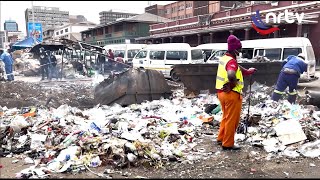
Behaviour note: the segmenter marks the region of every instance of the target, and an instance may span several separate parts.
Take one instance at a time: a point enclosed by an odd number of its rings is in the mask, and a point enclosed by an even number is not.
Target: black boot
[[[225,150],[239,150],[242,148],[239,146],[235,145],[231,147],[226,147],[222,146],[222,149]]]
[[[282,95],[277,93],[273,92],[272,97],[273,102],[274,101],[279,101],[277,100],[281,99]]]
[[[295,104],[297,95],[296,94],[294,95],[290,95],[289,93],[288,100],[291,104]]]

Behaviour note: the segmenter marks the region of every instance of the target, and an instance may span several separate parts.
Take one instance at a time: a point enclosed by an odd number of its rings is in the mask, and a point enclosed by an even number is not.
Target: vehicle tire
[[[177,75],[175,71],[171,71],[171,74],[170,72],[171,75],[170,74],[171,78],[172,80],[176,82],[179,81],[180,81],[180,77]]]

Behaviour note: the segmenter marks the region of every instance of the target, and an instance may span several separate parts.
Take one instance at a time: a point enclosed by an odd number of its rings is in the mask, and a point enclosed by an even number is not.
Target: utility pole
[[[1,8],[1,1],[0,1],[0,33],[2,28],[1,27],[2,27],[2,21],[1,21],[1,10],[2,8]],[[1,45],[2,47],[0,47],[0,48],[5,48],[3,47],[3,36],[1,35],[1,41],[0,42],[1,42]],[[2,34],[2,33],[1,33]]]
[[[34,12],[33,1],[31,1],[32,10],[32,14],[33,26],[33,30],[32,28],[34,42],[36,42],[35,35],[35,25],[34,16]]]

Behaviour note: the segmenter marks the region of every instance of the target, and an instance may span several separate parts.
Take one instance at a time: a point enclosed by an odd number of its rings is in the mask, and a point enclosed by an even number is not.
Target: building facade
[[[10,43],[14,43],[20,41],[24,39],[24,33],[20,31],[7,31],[7,42]]]
[[[69,21],[71,24],[75,23],[84,22],[88,20],[82,15],[69,15]]]
[[[136,38],[138,44],[139,43],[150,41],[156,43],[183,42],[188,43],[192,46],[196,46],[200,44],[211,43],[217,43],[226,42],[227,37],[231,34],[236,35],[241,40],[269,38],[294,37],[305,37],[309,38],[313,46],[315,54],[317,59],[320,59],[320,36],[319,38],[320,28],[319,18],[320,10],[320,1],[277,1],[279,2],[261,3],[254,3],[234,9],[224,10],[213,14],[209,14],[211,17],[203,21],[198,17],[194,17],[186,19],[178,20],[166,23],[161,23],[150,25],[150,36],[146,37]],[[256,10],[260,10],[261,19],[265,19],[266,13],[272,12],[276,14],[283,13],[286,8],[289,12],[298,13],[304,13],[304,21],[299,25],[296,20],[294,23],[286,23],[283,17],[280,23],[272,24],[268,25],[279,28],[280,30],[265,36],[259,34],[252,27],[251,15],[255,14]]]
[[[5,39],[7,39],[6,35],[6,31],[0,31],[0,48],[7,48],[5,44],[7,40]]]
[[[127,18],[132,17],[137,15],[139,14],[127,13],[119,12],[115,12],[111,10],[107,11],[103,11],[99,13],[100,20],[100,24],[102,25],[112,22],[116,21],[118,19],[123,18]]]
[[[194,3],[197,1],[179,1],[165,5],[153,5],[145,8],[145,12],[153,14],[159,16],[167,18],[173,20],[188,18],[193,17],[194,15],[193,9]]]
[[[55,29],[53,28],[48,28],[44,30],[43,31],[43,41],[48,41],[53,40],[54,32]]]
[[[34,21],[42,24],[42,27],[44,30],[49,28],[53,28],[57,26],[60,26],[69,23],[69,12],[67,11],[61,11],[59,8],[55,7],[48,7],[38,6],[34,6]],[[27,30],[27,26],[28,22],[33,22],[32,8],[28,8],[25,10],[25,14],[26,28]]]
[[[145,12],[147,12],[153,14],[170,19],[175,20],[185,19],[190,18],[195,16],[211,14],[216,13],[223,10],[234,7],[241,7],[245,5],[246,4],[251,4],[251,1],[178,1],[165,5],[153,5],[145,8]]]
[[[151,24],[162,22],[168,22],[171,20],[161,17],[148,13],[143,13],[145,14],[138,15],[130,18],[124,19],[109,23],[105,25],[100,25],[94,28],[86,30],[81,32],[82,36],[82,41],[83,41],[89,44],[103,46],[109,44],[122,44],[128,41],[131,43],[135,43],[135,38],[140,37],[149,36],[149,28]]]
[[[160,5],[156,4],[145,8],[145,12],[148,13],[163,17],[164,17],[164,11],[165,7],[164,9],[165,6],[164,5]]]
[[[6,20],[4,24],[4,30],[10,32],[14,32],[18,31],[18,23],[17,25],[16,21],[10,20]]]
[[[96,26],[96,24],[91,22],[85,21],[86,22],[82,22],[70,24],[65,25],[55,28],[55,29],[53,33],[53,37],[51,37],[55,40],[61,39],[62,38],[71,40],[76,41],[81,41],[81,33],[79,32],[87,30]]]

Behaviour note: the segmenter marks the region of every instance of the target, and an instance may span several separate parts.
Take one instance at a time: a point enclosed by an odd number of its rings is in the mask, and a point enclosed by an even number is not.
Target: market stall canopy
[[[41,43],[35,39],[31,37],[29,37],[25,39],[12,45],[12,49],[17,50],[25,49],[27,48],[31,48],[35,45],[39,43]]]
[[[46,50],[53,51],[63,50],[65,46],[63,44],[59,43],[53,43],[47,44],[49,43],[42,43],[38,44],[32,47],[29,52],[32,53],[38,53],[40,48],[43,47],[45,51]]]

